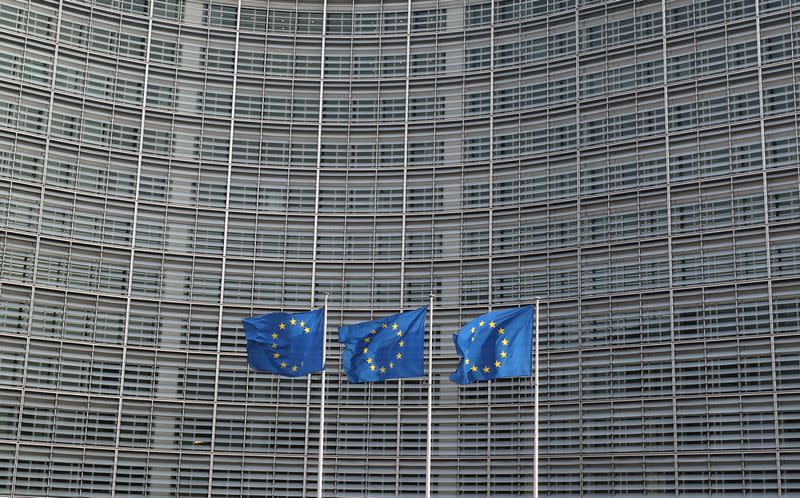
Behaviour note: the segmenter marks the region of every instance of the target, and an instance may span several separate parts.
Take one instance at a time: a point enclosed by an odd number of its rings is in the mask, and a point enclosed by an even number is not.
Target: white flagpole
[[[535,357],[534,362],[534,459],[533,494],[533,498],[538,498],[538,494],[539,488],[538,484],[539,476],[539,380],[539,327],[540,305],[540,297],[535,297],[535,317],[534,340]]]
[[[429,299],[429,303],[430,325],[428,337],[428,377],[427,381],[428,387],[427,414],[426,460],[425,489],[425,498],[431,498],[431,467],[432,445],[432,401],[433,347],[433,314],[434,294],[430,292]]]
[[[323,466],[324,447],[325,411],[325,399],[326,377],[325,366],[327,343],[327,325],[328,303],[329,292],[325,292],[323,328],[322,370],[321,375],[320,421],[319,436],[318,482],[317,487],[317,498],[322,498]]]

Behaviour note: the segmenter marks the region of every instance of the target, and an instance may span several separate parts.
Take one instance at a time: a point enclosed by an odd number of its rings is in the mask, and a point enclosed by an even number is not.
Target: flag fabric
[[[361,323],[340,327],[339,339],[345,346],[342,358],[342,365],[351,383],[375,382],[394,378],[415,377],[424,375],[424,331],[427,306],[415,310]]]
[[[247,340],[248,362],[251,368],[290,377],[298,377],[323,370],[322,355],[324,344],[324,307],[316,310],[298,313],[275,312],[256,317],[242,318]]]
[[[533,305],[523,307],[489,312],[470,321],[453,338],[461,360],[456,370],[449,378],[454,382],[460,384],[467,384],[478,381],[519,376],[530,376],[532,368],[532,329]]]

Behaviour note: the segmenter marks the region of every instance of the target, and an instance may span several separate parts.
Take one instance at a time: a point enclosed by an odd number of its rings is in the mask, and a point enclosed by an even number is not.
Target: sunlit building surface
[[[316,496],[321,376],[293,380],[247,371],[241,318],[274,310],[307,310],[330,296],[324,495],[328,497],[419,497],[424,492],[427,389],[422,378],[351,386],[339,368],[338,326],[421,306],[435,293],[432,487],[435,496],[531,496],[533,477],[533,391],[531,378],[510,379],[460,388],[446,379],[457,363],[451,336],[469,318],[488,310],[531,303],[542,295],[541,496],[800,496],[800,188],[798,150],[800,99],[800,3],[796,0],[633,1],[555,0],[476,0],[404,1],[0,0],[0,495],[109,497]]]

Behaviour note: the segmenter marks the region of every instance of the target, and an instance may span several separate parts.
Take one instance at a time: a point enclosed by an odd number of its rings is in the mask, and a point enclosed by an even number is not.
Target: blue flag
[[[478,381],[519,376],[530,376],[532,367],[532,325],[533,307],[529,305],[524,307],[489,312],[468,322],[457,335],[453,335],[456,348],[461,360],[456,370],[450,377],[452,381],[462,385]]]
[[[373,382],[396,378],[423,376],[424,372],[424,331],[427,306],[418,309],[367,322],[340,327],[339,341],[346,345],[341,361],[350,383]]]
[[[279,312],[266,314],[261,316],[242,319],[247,339],[248,362],[251,368],[290,377],[298,377],[323,370],[322,357],[323,345],[324,308],[298,313],[289,313]]]

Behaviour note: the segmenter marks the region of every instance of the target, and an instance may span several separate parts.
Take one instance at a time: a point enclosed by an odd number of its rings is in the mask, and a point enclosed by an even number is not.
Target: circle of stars
[[[307,334],[311,333],[311,330],[304,320],[298,322],[295,318],[291,318],[288,322],[288,325],[283,322],[279,323],[278,330],[272,333],[271,336],[273,340],[277,340],[281,331],[287,331],[287,326],[291,327],[288,331],[295,329],[299,329],[302,333]],[[301,366],[305,363],[301,361],[299,365],[295,364],[290,365],[285,361],[281,361],[279,364],[282,369],[287,369],[293,372],[297,372]],[[278,347],[277,341],[271,344],[272,349],[276,350],[273,354],[273,359],[277,360],[281,358],[280,352],[277,351]]]
[[[469,372],[476,372],[481,371],[485,374],[490,373],[492,368],[496,369],[500,368],[505,360],[510,355],[506,349],[510,343],[508,339],[504,337],[499,341],[500,347],[500,352],[493,365],[484,365],[480,367],[472,362],[468,355],[468,350],[465,352],[464,365],[468,367]],[[489,326],[484,330],[488,333],[495,332],[502,337],[505,333],[505,328],[496,328],[497,323],[493,321],[487,323],[482,320],[477,325],[470,328],[470,343],[475,342],[475,338],[477,333],[481,332],[484,327]]]
[[[384,323],[379,327],[372,329],[369,334],[362,339],[363,347],[361,353],[362,356],[366,356],[366,362],[369,366],[370,371],[375,372],[379,375],[384,375],[394,369],[396,365],[402,360],[403,356],[402,350],[405,346],[404,331],[402,331],[397,323],[393,323],[390,328],[389,323]],[[395,343],[397,347],[397,351],[392,360],[388,362],[388,365],[378,365],[370,353],[370,345],[372,341],[378,333],[385,334],[390,333],[394,335]]]

